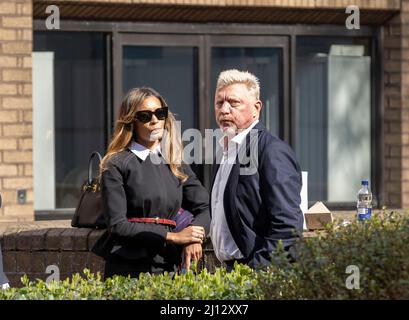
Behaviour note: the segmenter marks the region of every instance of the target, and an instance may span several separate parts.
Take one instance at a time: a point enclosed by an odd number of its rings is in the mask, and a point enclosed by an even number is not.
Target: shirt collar
[[[139,158],[144,162],[151,152],[152,153],[161,154],[161,148],[159,143],[158,145],[153,151],[140,144],[135,142],[136,141],[132,141],[129,147],[128,147],[131,152],[132,152]]]
[[[250,126],[236,135],[231,139],[229,141],[233,142],[239,145],[243,142],[246,136],[254,127],[259,121],[260,120],[255,120]],[[223,137],[219,140],[219,144],[223,147],[224,143],[224,139],[225,135],[223,135]]]

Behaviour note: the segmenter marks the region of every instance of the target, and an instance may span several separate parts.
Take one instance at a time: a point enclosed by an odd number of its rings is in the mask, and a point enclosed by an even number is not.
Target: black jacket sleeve
[[[204,228],[207,235],[209,233],[210,225],[209,196],[208,191],[205,189],[194,173],[191,169],[189,165],[183,165],[183,170],[189,177],[183,184],[183,193],[182,208],[189,211],[193,214],[194,218],[192,225],[205,227]]]
[[[123,177],[125,169],[122,167],[123,163],[119,161],[108,161],[107,168],[101,175],[102,196],[105,216],[108,226],[108,231],[115,237],[117,241],[125,243],[138,242],[146,242],[153,246],[161,247],[165,245],[166,239],[167,229],[164,225],[154,224],[149,224],[129,222],[127,218],[127,201],[125,191],[123,185]]]
[[[279,241],[281,240],[286,251],[292,252],[291,248],[302,232],[303,224],[303,216],[300,207],[300,193],[302,184],[300,168],[290,147],[281,141],[280,142],[268,143],[263,149],[259,164],[260,192],[263,204],[266,209],[266,233],[263,238],[258,241],[259,247],[255,249],[251,260],[254,267],[258,265],[266,266],[271,263],[270,254],[277,246]]]

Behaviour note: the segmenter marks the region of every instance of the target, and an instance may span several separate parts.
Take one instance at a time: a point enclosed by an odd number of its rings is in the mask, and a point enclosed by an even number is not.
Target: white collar
[[[129,147],[128,147],[131,152],[132,152],[139,158],[143,161],[145,161],[147,157],[148,157],[150,153],[158,154],[161,153],[161,148],[159,143],[158,145],[153,151],[140,144],[135,142],[136,141],[132,141]]]
[[[260,120],[255,120],[250,126],[236,135],[231,139],[229,141],[233,142],[239,145],[243,142],[246,136],[254,127],[259,121]],[[223,148],[224,144],[224,139],[225,135],[223,135],[223,136],[219,141],[219,143]]]

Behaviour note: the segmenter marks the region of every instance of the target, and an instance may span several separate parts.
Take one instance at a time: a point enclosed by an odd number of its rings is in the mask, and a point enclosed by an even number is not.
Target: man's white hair
[[[219,75],[217,82],[216,91],[217,91],[229,85],[240,83],[245,84],[250,93],[258,100],[260,99],[260,89],[259,80],[256,76],[251,73],[247,71],[240,71],[236,69],[231,69],[229,70],[222,71]]]

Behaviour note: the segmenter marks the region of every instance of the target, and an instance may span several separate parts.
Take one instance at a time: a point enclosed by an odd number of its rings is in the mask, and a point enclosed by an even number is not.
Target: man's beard
[[[224,128],[223,132],[229,137],[234,137],[237,133],[238,128],[237,127],[235,124],[232,124],[232,125],[226,128]]]

